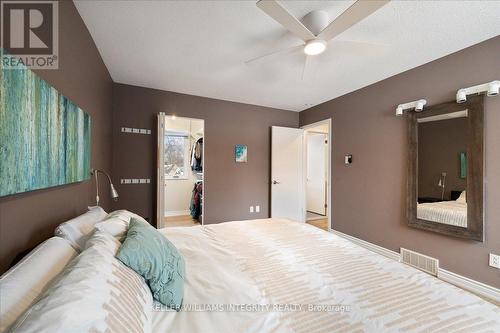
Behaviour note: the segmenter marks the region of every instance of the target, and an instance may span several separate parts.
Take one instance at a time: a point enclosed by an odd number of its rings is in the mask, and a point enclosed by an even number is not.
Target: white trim
[[[438,273],[438,278],[449,283],[461,288],[469,291],[485,298],[490,299],[500,304],[500,289],[471,279],[452,272],[441,268],[439,268]]]
[[[399,261],[400,261],[400,254],[394,251],[385,248],[366,241],[360,239],[343,233],[332,229],[331,232],[337,235],[365,248],[371,251],[382,255],[394,260]]]
[[[328,118],[317,122],[302,126],[301,129],[307,130],[307,129],[316,127],[320,125],[326,124],[328,127],[328,153],[327,157],[328,161],[328,178],[327,201],[327,207],[328,227],[328,231],[333,231],[332,226],[332,209],[332,181],[333,165],[332,161],[333,151],[332,141],[333,133],[332,122],[332,118]],[[304,184],[307,176],[307,171],[304,166]],[[307,221],[307,214],[306,209],[304,209],[305,213],[304,216],[304,220]],[[304,156],[304,164],[305,160],[306,156]],[[304,201],[304,208],[306,204]]]
[[[157,207],[156,216],[157,228],[160,229],[165,227],[164,222],[164,216],[165,197],[164,199],[165,191],[164,187],[165,181],[164,149],[165,121],[165,113],[161,111],[158,115],[157,126],[158,127],[156,145],[157,143],[157,179],[156,183],[157,199]]]
[[[471,279],[441,268],[439,268],[437,278],[480,296],[500,304],[500,289]],[[374,244],[332,229],[331,232],[371,251],[382,255],[394,260],[400,261],[400,254],[396,252]]]
[[[186,210],[182,211],[165,211],[164,216],[165,217],[183,216],[190,215],[190,211],[189,210]]]

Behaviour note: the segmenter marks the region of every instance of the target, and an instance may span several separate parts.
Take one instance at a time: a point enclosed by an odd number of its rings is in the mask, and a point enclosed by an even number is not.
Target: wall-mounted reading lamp
[[[424,99],[419,99],[421,100],[418,100],[402,104],[399,104],[396,109],[396,115],[399,116],[403,115],[403,111],[410,110],[408,109],[413,109],[417,112],[421,112],[426,104],[428,102]]]
[[[98,174],[99,173],[106,175],[110,184],[110,194],[111,198],[115,201],[117,201],[119,196],[111,180],[111,178],[109,174],[102,170],[98,169],[92,169],[91,171],[91,175],[95,176],[96,186],[96,205],[99,206],[99,199],[100,201],[99,195]]]
[[[487,96],[495,96],[499,94],[500,86],[500,80],[496,80],[488,83],[478,85],[466,88],[459,89],[456,94],[456,99],[457,103],[464,103],[467,99],[467,95],[486,93]]]
[[[446,172],[442,172],[438,183],[438,187],[441,187],[442,191],[441,200],[444,200],[445,189],[446,185],[446,178],[447,174]]]

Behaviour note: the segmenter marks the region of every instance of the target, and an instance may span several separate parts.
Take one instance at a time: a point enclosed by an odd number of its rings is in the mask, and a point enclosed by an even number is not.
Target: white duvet
[[[178,247],[186,262],[186,279],[183,310],[179,312],[157,309],[153,314],[153,332],[388,332],[449,332],[500,332],[500,308],[471,294],[415,269],[369,251],[335,235],[308,225],[283,220],[267,219],[261,220],[232,222],[206,226],[161,229],[162,233]]]
[[[454,201],[442,201],[444,202],[426,203],[418,204],[417,209],[417,218],[419,219],[436,222],[457,226],[462,227],[467,227],[467,204]]]
[[[249,275],[242,271],[230,249],[226,248],[223,243],[216,241],[210,237],[210,230],[214,227],[181,227],[179,228],[167,228],[160,230],[179,250],[184,257],[186,268],[186,280],[184,291],[183,309],[179,312],[163,309],[159,303],[155,304],[153,316],[153,332],[265,332],[279,327],[279,319],[275,315],[267,313],[245,312],[235,312],[229,313],[222,310],[233,304],[262,304],[267,301],[256,284]]]

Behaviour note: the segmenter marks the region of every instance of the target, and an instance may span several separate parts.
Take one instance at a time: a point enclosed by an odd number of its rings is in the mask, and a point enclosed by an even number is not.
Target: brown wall
[[[231,102],[120,84],[114,84],[113,174],[114,180],[121,197],[115,208],[126,208],[155,221],[155,173],[157,120],[156,116],[160,112],[205,120],[205,130],[204,145],[205,150],[204,183],[205,224],[227,221],[269,217],[270,137],[270,129],[271,125],[294,127],[298,127],[299,113],[245,104]],[[234,144],[244,144],[248,146],[248,163],[234,163]],[[121,127],[152,128],[152,135],[128,134],[119,132]],[[119,185],[119,178],[151,178],[151,184]],[[261,205],[261,213],[249,213],[249,205]]]
[[[72,1],[61,1],[59,5],[59,70],[39,70],[35,72],[64,95],[74,102],[92,117],[92,129],[91,166],[110,170],[112,163],[111,155],[112,89],[112,80],[85,25]],[[32,247],[51,236],[55,227],[62,222],[84,212],[88,205],[94,204],[95,197],[93,181],[84,182],[51,188],[0,198],[0,272],[5,271],[12,260],[17,254]],[[101,204],[105,209],[109,208],[109,200],[105,195],[101,195]]]
[[[443,268],[500,288],[500,270],[488,266],[488,252],[500,254],[500,154],[498,147],[500,141],[500,97],[488,97],[485,102],[485,176],[487,180],[485,195],[485,242],[481,243],[446,236],[410,228],[406,225],[405,206],[407,155],[405,118],[394,115],[397,104],[422,98],[427,99],[429,105],[454,100],[456,91],[460,88],[497,79],[500,66],[500,36],[487,41],[335,99],[300,113],[300,124],[303,125],[331,117],[333,122],[332,201],[332,213],[334,229],[396,251],[402,246],[440,259],[440,264]],[[343,162],[343,155],[353,153],[354,164],[347,166]]]
[[[451,195],[451,191],[462,191],[466,189],[466,179],[460,178],[460,152],[467,152],[467,118],[458,118],[445,120],[426,122],[418,124],[418,197],[424,197],[441,198],[442,190],[438,185],[442,172],[446,172],[445,192],[444,199],[449,200]]]

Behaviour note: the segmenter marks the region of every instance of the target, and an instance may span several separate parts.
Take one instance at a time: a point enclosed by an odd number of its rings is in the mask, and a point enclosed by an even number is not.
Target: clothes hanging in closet
[[[203,171],[203,137],[199,139],[193,144],[193,146],[191,152],[191,168],[193,171],[197,171],[199,172]]]
[[[193,219],[197,219],[197,221],[202,213],[202,191],[203,185],[201,181],[195,183],[192,193],[190,208],[190,212]]]

